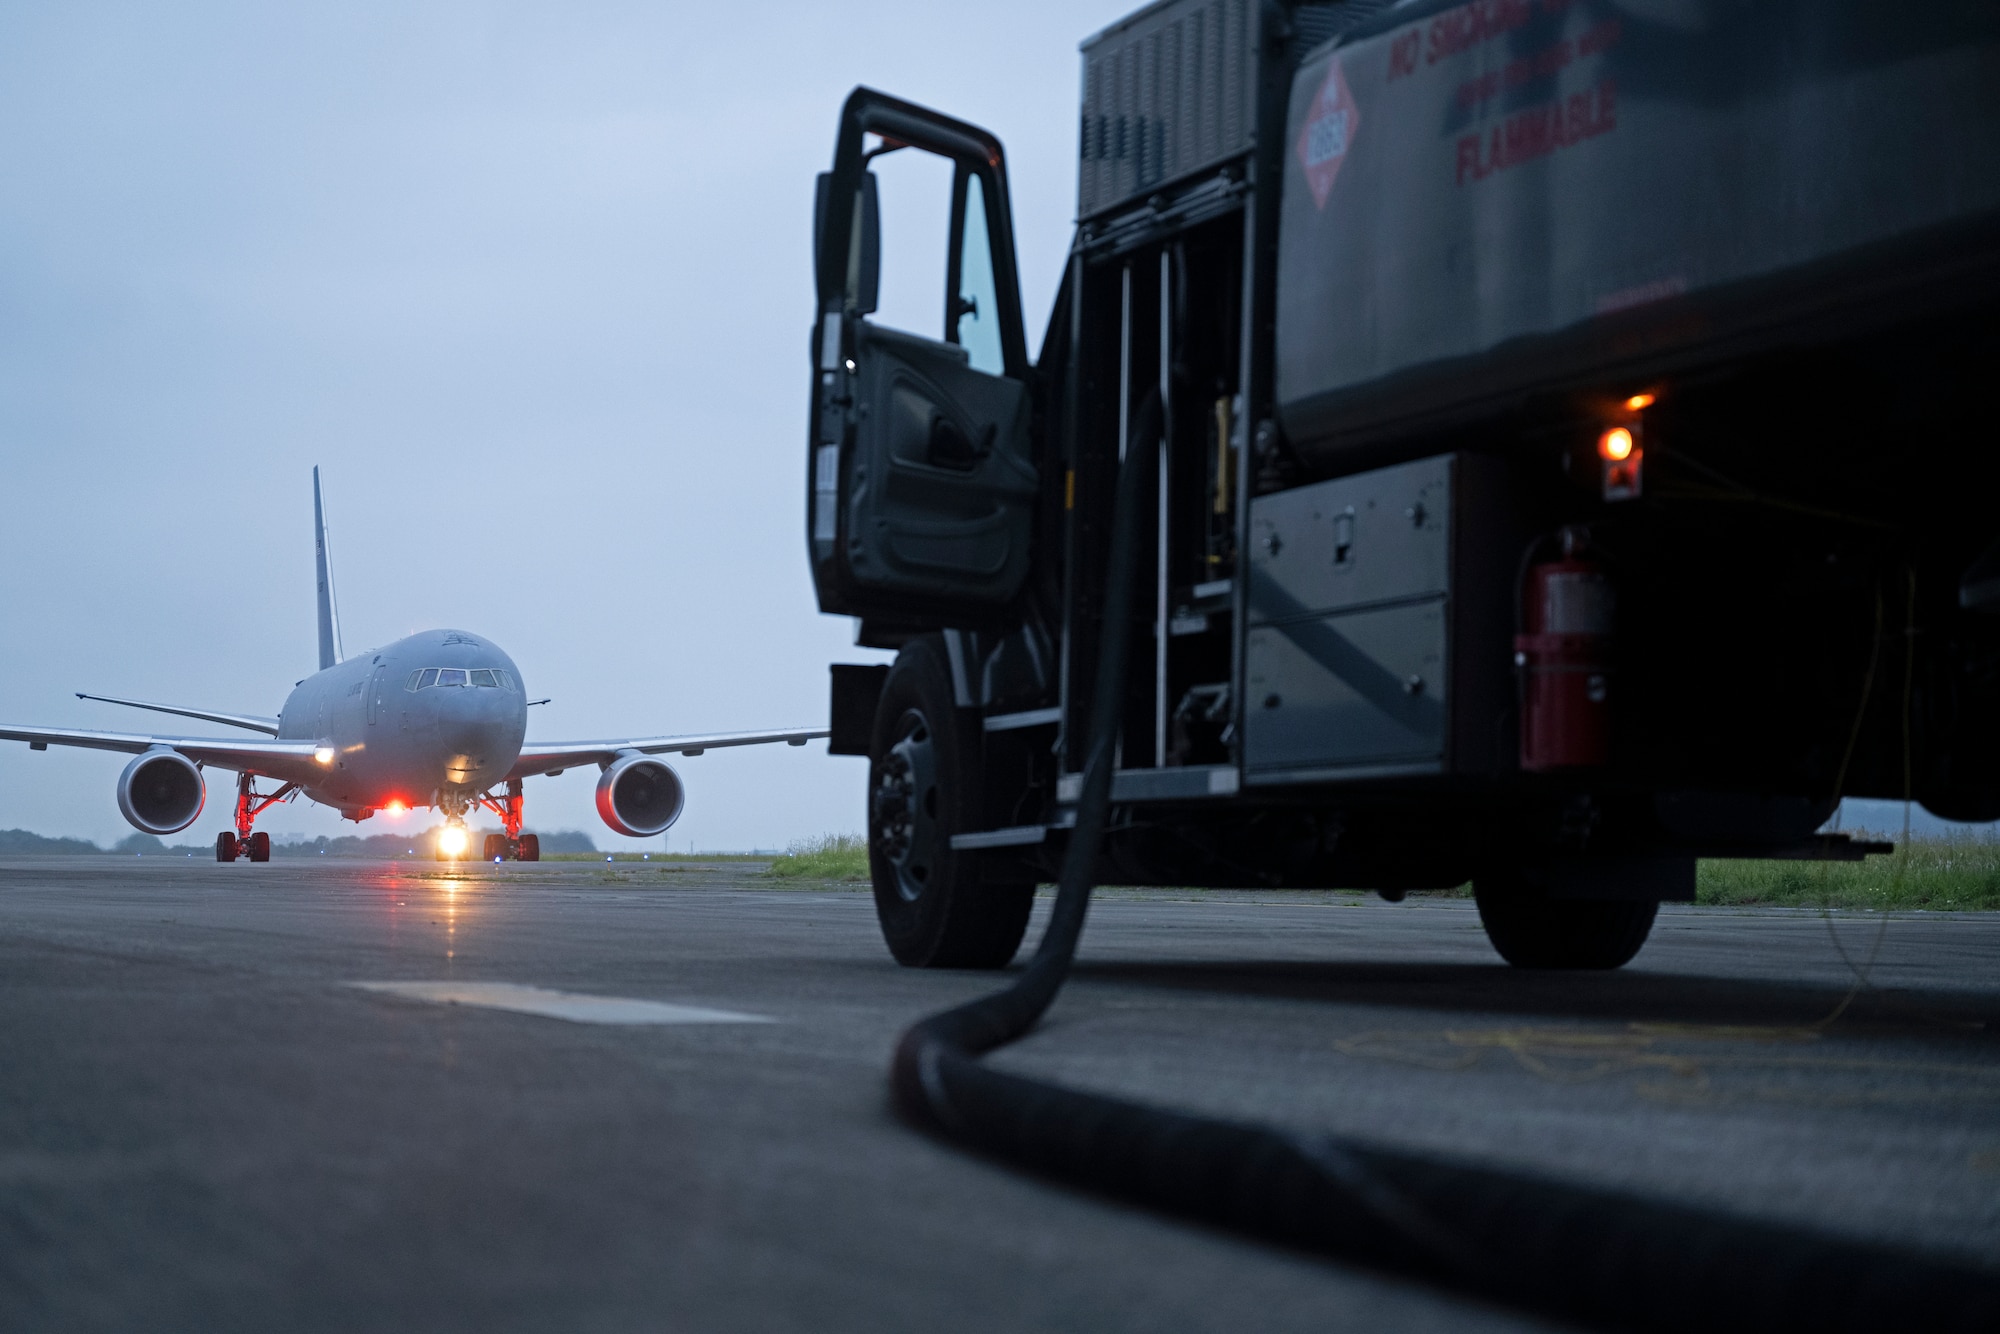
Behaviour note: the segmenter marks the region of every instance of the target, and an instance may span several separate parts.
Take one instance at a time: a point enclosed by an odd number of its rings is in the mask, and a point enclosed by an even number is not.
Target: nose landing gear
[[[253,862],[269,862],[271,845],[269,835],[263,832],[253,832],[252,827],[255,817],[270,806],[290,798],[297,789],[296,783],[286,783],[274,793],[260,794],[255,790],[255,775],[244,773],[238,776],[238,790],[235,812],[236,831],[219,833],[216,842],[216,858],[218,862],[232,862],[243,856]]]
[[[448,818],[444,827],[438,831],[434,844],[436,860],[443,862],[460,860],[466,856],[469,849],[470,837],[460,816],[454,815]]]

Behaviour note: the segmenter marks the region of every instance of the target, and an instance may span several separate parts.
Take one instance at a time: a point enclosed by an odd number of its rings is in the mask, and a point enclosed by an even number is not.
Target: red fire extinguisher
[[[1523,770],[1534,772],[1606,765],[1610,757],[1610,688],[1614,595],[1608,572],[1590,553],[1586,530],[1572,526],[1561,531],[1562,558],[1529,568],[1524,593],[1524,632],[1515,636],[1515,663],[1521,679],[1520,763]]]

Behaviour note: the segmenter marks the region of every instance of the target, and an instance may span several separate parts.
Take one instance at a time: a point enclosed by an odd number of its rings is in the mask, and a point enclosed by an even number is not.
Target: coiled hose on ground
[[[1179,1113],[989,1069],[977,1058],[1029,1032],[1065,982],[1086,915],[1106,820],[1132,621],[1131,598],[1147,484],[1155,472],[1163,415],[1157,393],[1142,408],[1120,473],[1084,783],[1050,921],[1029,965],[1012,986],[920,1021],[903,1034],[893,1059],[892,1087],[899,1108],[913,1121],[987,1155],[1120,1199],[1557,1318],[1631,1329],[1745,1328],[1811,1331],[1904,1329],[2000,1331],[2000,1276],[1916,1254],[1783,1225],[1444,1158]]]

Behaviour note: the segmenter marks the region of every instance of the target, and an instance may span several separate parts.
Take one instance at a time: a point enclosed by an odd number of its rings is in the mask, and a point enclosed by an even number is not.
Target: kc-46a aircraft
[[[593,762],[603,771],[596,790],[597,811],[612,830],[634,838],[658,835],[674,824],[684,805],[684,787],[672,768],[652,756],[783,741],[796,747],[829,734],[824,728],[561,742],[525,742],[528,701],[520,673],[508,655],[490,641],[455,629],[421,632],[365,654],[343,660],[317,467],[313,475],[317,560],[320,671],[296,684],[276,718],[174,706],[79,693],[78,697],[194,718],[264,734],[255,740],[0,725],[0,736],[44,751],[51,743],[135,754],[116,784],[120,812],[138,830],[157,835],[176,833],[197,821],[205,801],[204,767],[236,772],[235,828],[216,837],[217,861],[270,859],[270,835],[252,830],[255,818],[273,804],[303,795],[359,822],[379,811],[434,806],[447,818],[436,845],[439,859],[462,857],[470,850],[464,817],[477,806],[499,815],[506,833],[487,837],[484,857],[538,861],[538,838],[523,832],[523,779]],[[279,785],[260,793],[259,778]]]

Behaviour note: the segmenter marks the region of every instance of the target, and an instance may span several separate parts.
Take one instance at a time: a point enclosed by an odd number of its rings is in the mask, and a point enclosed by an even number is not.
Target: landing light
[[[1626,399],[1624,405],[1628,410],[1636,412],[1652,406],[1656,399],[1656,395],[1649,393],[1634,394]]]
[[[392,817],[399,817],[407,813],[409,808],[403,803],[392,799],[383,809],[385,814]]]
[[[436,846],[448,857],[456,857],[464,853],[468,845],[469,839],[465,828],[456,826],[447,826],[438,833]]]
[[[1620,462],[1630,457],[1633,451],[1634,439],[1631,431],[1622,425],[1605,430],[1599,438],[1598,447],[1600,455],[1605,461]]]
[[[320,747],[315,750],[313,759],[322,766],[331,765],[337,756],[335,749],[331,747]]]

